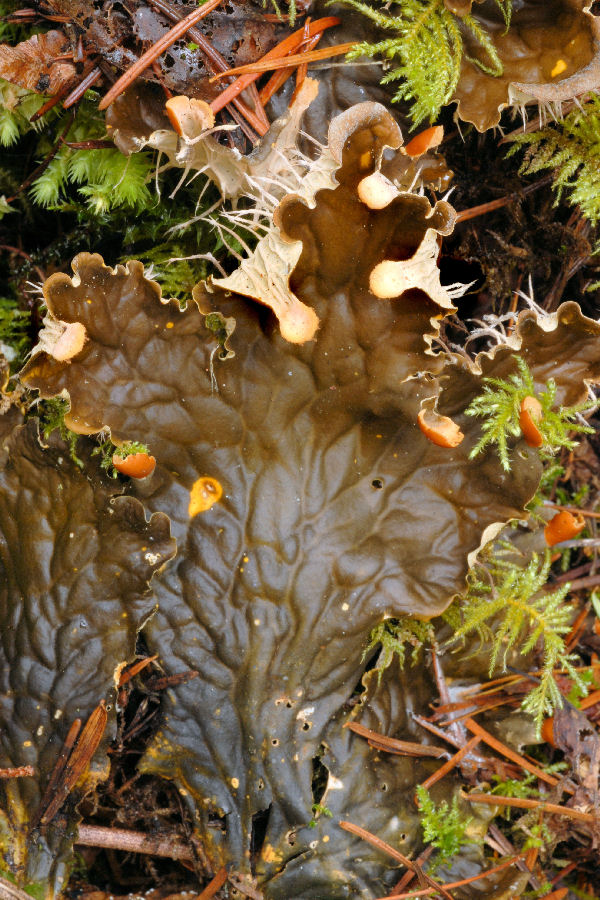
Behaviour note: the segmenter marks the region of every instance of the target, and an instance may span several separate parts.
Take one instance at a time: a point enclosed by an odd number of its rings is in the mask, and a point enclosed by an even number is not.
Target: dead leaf
[[[63,32],[55,30],[44,34],[37,35],[12,47],[7,44],[0,45],[0,76],[10,82],[31,91],[53,96],[76,77],[75,64],[66,58],[55,62],[55,58],[69,52],[70,44],[69,40]]]

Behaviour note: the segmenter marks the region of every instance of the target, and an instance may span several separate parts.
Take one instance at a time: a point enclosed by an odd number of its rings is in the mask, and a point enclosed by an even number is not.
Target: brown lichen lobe
[[[581,394],[583,382],[598,376],[598,324],[582,316],[575,304],[565,304],[554,317],[519,316],[510,345],[471,362],[428,353],[434,318],[452,305],[436,301],[434,292],[405,290],[390,299],[373,294],[369,275],[381,262],[410,263],[428,239],[432,248],[453,222],[451,207],[401,192],[384,205],[364,203],[357,186],[377,171],[382,147],[399,142],[398,128],[373,104],[354,110],[331,128],[330,151],[337,161],[336,182],[317,189],[310,201],[294,195],[279,205],[278,222],[285,241],[298,243],[297,260],[284,277],[289,290],[320,319],[315,338],[300,345],[288,342],[262,306],[216,284],[200,285],[185,310],[161,301],[160,292],[135,262],[111,271],[97,255],[81,254],[74,262],[75,277],[53,276],[46,284],[47,305],[57,319],[82,321],[89,336],[83,353],[66,363],[40,352],[28,363],[22,379],[48,397],[66,391],[71,401],[69,425],[79,431],[109,429],[118,438],[146,441],[160,461],[150,486],[131,485],[149,509],[168,514],[180,548],[178,563],[164,571],[155,587],[156,614],[144,631],[150,650],[160,650],[166,671],[194,668],[201,675],[166,698],[164,723],[145,759],[145,768],[177,780],[195,810],[198,831],[212,859],[247,871],[255,817],[271,806],[264,853],[255,866],[267,897],[311,900],[325,882],[334,896],[371,896],[384,863],[368,856],[368,872],[348,852],[346,841],[332,829],[330,842],[311,847],[315,834],[305,826],[310,808],[312,761],[328,746],[331,781],[328,799],[338,818],[350,818],[362,796],[373,817],[372,829],[394,842],[405,832],[417,846],[417,824],[389,816],[389,800],[381,790],[381,766],[340,733],[340,717],[361,673],[365,636],[383,618],[405,614],[436,615],[464,585],[469,553],[478,549],[486,528],[520,515],[535,490],[541,469],[535,451],[516,459],[509,479],[492,452],[468,461],[480,426],[463,412],[486,376],[506,377],[517,349],[525,357],[537,383],[555,376],[560,398]],[[418,429],[418,412],[435,397],[437,415],[455,422],[465,439],[453,447],[435,446]],[[236,323],[227,360],[215,355],[215,331],[204,327],[204,315],[216,309]],[[190,514],[190,487],[209,477],[227,489],[207,514]],[[361,716],[378,715],[389,732],[407,727],[395,687],[387,706],[370,697]],[[385,781],[405,791],[415,772],[395,766]],[[215,812],[227,819],[226,831],[213,828]],[[295,848],[285,838],[294,829]]]
[[[490,33],[503,68],[502,74],[494,76],[482,70],[467,57],[479,59],[484,65],[490,61],[465,28],[464,35],[467,54],[463,59],[459,84],[453,98],[457,103],[457,113],[462,120],[473,123],[480,132],[498,125],[502,109],[510,105],[523,109],[530,103],[560,108],[560,103],[597,89],[600,85],[600,22],[591,14],[586,0],[552,0],[542,3],[527,1],[514,5],[510,26],[507,31],[500,9],[494,4],[466,3],[461,1],[459,7],[468,5],[474,18]],[[451,10],[458,15],[464,15],[452,4]]]

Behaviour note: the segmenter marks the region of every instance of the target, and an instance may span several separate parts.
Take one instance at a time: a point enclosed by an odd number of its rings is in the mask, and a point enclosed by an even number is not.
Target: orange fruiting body
[[[544,741],[554,747],[556,746],[554,739],[554,717],[547,717],[543,722],[541,732],[541,736]]]
[[[117,452],[112,456],[112,463],[115,469],[122,474],[135,478],[145,478],[153,472],[156,465],[156,458],[144,452],[138,452],[122,458]]]
[[[211,477],[201,477],[192,485],[188,510],[189,517],[193,517],[199,513],[207,511],[219,501],[223,492],[222,486],[219,481]]]
[[[543,436],[536,424],[542,419],[543,411],[540,402],[534,396],[527,396],[521,401],[520,410],[519,423],[525,440],[528,445],[534,447],[541,447],[544,442]]]
[[[432,126],[419,133],[414,137],[402,148],[402,152],[411,157],[417,157],[422,155],[430,149],[439,145],[443,138],[443,126]]]
[[[581,532],[585,526],[585,520],[583,516],[579,514],[575,515],[563,509],[553,517],[544,529],[544,534],[547,545],[552,546],[572,538]]]
[[[419,413],[417,418],[419,427],[425,436],[435,445],[447,448],[452,448],[458,446],[464,438],[464,436],[459,427],[453,420],[448,417],[440,415],[431,410],[422,409]]]

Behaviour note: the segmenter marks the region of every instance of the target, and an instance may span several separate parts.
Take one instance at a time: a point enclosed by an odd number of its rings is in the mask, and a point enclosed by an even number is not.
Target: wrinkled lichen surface
[[[5,852],[14,867],[27,864],[27,878],[48,878],[53,853],[45,851],[43,866],[16,856],[14,835],[24,833],[71,718],[88,712],[109,693],[115,666],[132,655],[136,630],[144,623],[145,642],[169,674],[194,669],[200,676],[167,692],[161,726],[143,760],[144,769],[174,780],[194,813],[197,831],[215,868],[222,864],[255,876],[268,899],[375,897],[397,880],[380,853],[339,829],[339,818],[354,820],[410,855],[421,842],[412,788],[431,771],[431,763],[381,758],[342,725],[352,716],[381,732],[417,739],[407,708],[426,708],[427,681],[385,678],[379,691],[369,675],[362,705],[350,702],[365,670],[363,652],[369,631],[387,616],[439,614],[464,586],[469,557],[501,522],[522,516],[542,472],[536,452],[518,443],[509,475],[493,452],[468,460],[481,431],[463,412],[487,375],[506,376],[519,349],[539,383],[555,377],[561,402],[575,402],[600,374],[599,327],[571,303],[539,322],[533,313],[521,314],[509,346],[471,362],[432,351],[438,320],[452,309],[450,295],[440,286],[434,255],[421,249],[452,228],[451,207],[399,191],[379,210],[359,199],[358,184],[378,170],[385,144],[393,144],[396,125],[376,104],[366,104],[332,125],[330,144],[340,144],[336,183],[308,198],[286,197],[275,215],[275,239],[299,242],[297,262],[284,281],[291,299],[314,311],[320,326],[311,340],[294,344],[282,338],[267,283],[258,303],[211,283],[198,286],[186,308],[165,300],[138,262],[110,269],[99,256],[83,253],[73,262],[74,276],[54,274],[43,288],[51,322],[83,324],[86,342],[70,359],[57,360],[43,339],[21,376],[42,397],[69,396],[68,427],[86,436],[109,428],[114,441],[143,440],[159,462],[153,475],[115,498],[88,462],[82,473],[54,446],[42,448],[32,425],[6,432],[3,531],[5,550],[4,649],[14,681],[3,686],[2,727],[20,711],[3,751],[7,766],[33,761],[40,774],[19,800],[10,801]],[[453,417],[466,436],[458,447],[432,445],[416,425],[422,402],[436,400],[439,413]],[[371,272],[386,260],[413,274],[413,286],[388,300],[372,293]],[[329,774],[322,802],[334,813],[310,828],[314,768],[320,763]],[[225,355],[204,320],[211,310],[236,323]],[[22,547],[13,520],[36,539]],[[35,666],[43,698],[28,680],[28,666]],[[47,619],[26,614],[29,603],[46,610]],[[169,523],[178,556],[163,568],[173,549],[166,530]]]

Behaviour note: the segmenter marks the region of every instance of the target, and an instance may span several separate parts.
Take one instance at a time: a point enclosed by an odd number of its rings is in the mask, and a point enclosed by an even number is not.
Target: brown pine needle
[[[345,830],[361,838],[383,852],[389,855],[407,868],[415,871],[421,882],[425,881],[431,888],[440,893],[449,900],[454,900],[443,885],[439,885],[428,875],[421,870],[416,864],[386,842],[361,827],[347,821],[341,820],[338,824]]]
[[[305,41],[307,32],[310,37],[340,23],[338,17],[324,17],[313,22],[306,28],[302,28],[287,37],[263,57],[262,61],[285,58],[287,66],[289,58],[285,55],[296,49]],[[246,74],[239,77],[232,83],[214,100],[210,104],[213,112],[217,112],[230,102],[260,76],[260,72],[251,74]]]
[[[600,690],[596,690],[580,701],[579,706],[580,710],[584,710],[589,708],[595,705],[600,702]]]
[[[505,806],[526,809],[535,809],[552,814],[565,816],[580,821],[588,823],[593,823],[597,817],[591,813],[586,813],[576,809],[563,806],[534,799],[520,798],[511,798],[500,796],[485,794],[463,794],[464,798],[473,803],[483,803],[489,805]]]
[[[229,65],[224,58],[210,43],[202,32],[197,27],[193,26],[188,29],[188,36],[197,44],[200,51],[204,56],[212,72],[226,71]],[[242,124],[244,119],[253,127],[259,136],[266,132],[263,125],[261,127],[261,119],[244,103],[240,97],[235,97],[232,102],[236,109],[228,109],[251,142],[256,143],[258,138],[248,130],[246,123]],[[150,0],[151,5],[162,12],[167,18],[176,23],[182,20],[182,16],[164,0]],[[238,118],[238,112],[244,118]]]
[[[293,67],[279,69],[275,72],[260,91],[259,94],[262,104],[267,103],[270,98],[274,95],[293,74]],[[322,31],[308,41],[303,52],[307,52],[313,49],[320,40],[322,36]],[[303,67],[299,65],[297,71],[299,74]],[[290,106],[293,101],[294,98],[291,99]],[[298,90],[297,86],[294,95]]]
[[[476,735],[469,739],[465,745],[455,754],[448,760],[434,773],[430,776],[422,783],[422,787],[427,790],[440,780],[458,764],[462,760],[464,756],[476,747],[482,740],[480,736]]]
[[[77,718],[72,723],[66,736],[62,747],[56,762],[52,771],[36,812],[32,817],[30,825],[32,829],[37,825],[48,806],[53,796],[65,769],[68,759],[81,728],[82,724],[81,718]]]
[[[197,900],[210,900],[226,882],[228,877],[227,869],[224,865],[215,875],[203,891],[197,896]]]
[[[543,506],[573,513],[577,513],[585,517],[600,519],[600,512],[590,511],[576,507],[558,504],[548,501],[544,501]]]
[[[100,79],[102,72],[99,67],[93,67],[72,91],[68,94],[63,103],[63,108],[68,109],[80,100],[88,89]]]
[[[509,194],[495,200],[458,212],[455,222],[460,223],[490,212],[494,211],[507,205],[514,200],[525,197],[528,194],[550,183],[554,175],[549,175],[542,178],[533,184],[527,186],[520,191]]]
[[[48,824],[57,814],[68,796],[88,767],[104,733],[108,717],[104,701],[101,702],[90,715],[64,767],[63,774],[45,811],[40,820],[42,825]]]
[[[558,780],[531,763],[527,759],[511,749],[491,735],[476,722],[472,718],[465,720],[465,724],[472,733],[480,737],[482,741],[502,755],[519,765],[540,779],[553,786],[558,785]]]
[[[447,890],[455,889],[482,879],[487,877],[510,866],[522,858],[522,853],[521,855],[507,859],[498,865],[476,875],[467,878],[460,881],[446,884],[443,887]],[[390,894],[385,897],[377,898],[377,900],[410,900],[410,898],[427,896],[435,892],[434,888],[429,888],[411,892],[399,894]]]
[[[118,686],[121,687],[127,683],[136,675],[151,663],[159,658],[157,653],[156,655],[144,658],[124,669],[120,674]]]
[[[343,725],[355,733],[365,738],[373,745],[377,745],[377,749],[381,749],[393,753],[418,757],[430,757],[439,758],[447,755],[447,750],[429,745],[408,742],[392,738],[378,733],[358,723],[350,721]]]
[[[189,27],[194,25],[208,14],[220,4],[222,0],[208,0],[202,6],[196,9],[174,26],[148,49],[115,83],[100,102],[98,108],[103,111],[134,82],[141,73],[151,66],[152,62],[156,59],[188,31]]]
[[[292,67],[348,53],[354,47],[356,42],[348,42],[343,44],[282,57],[269,59],[264,58],[259,61],[230,69],[224,73],[220,73],[212,77],[209,81],[214,82],[226,76],[245,74],[258,74],[275,69]]]

